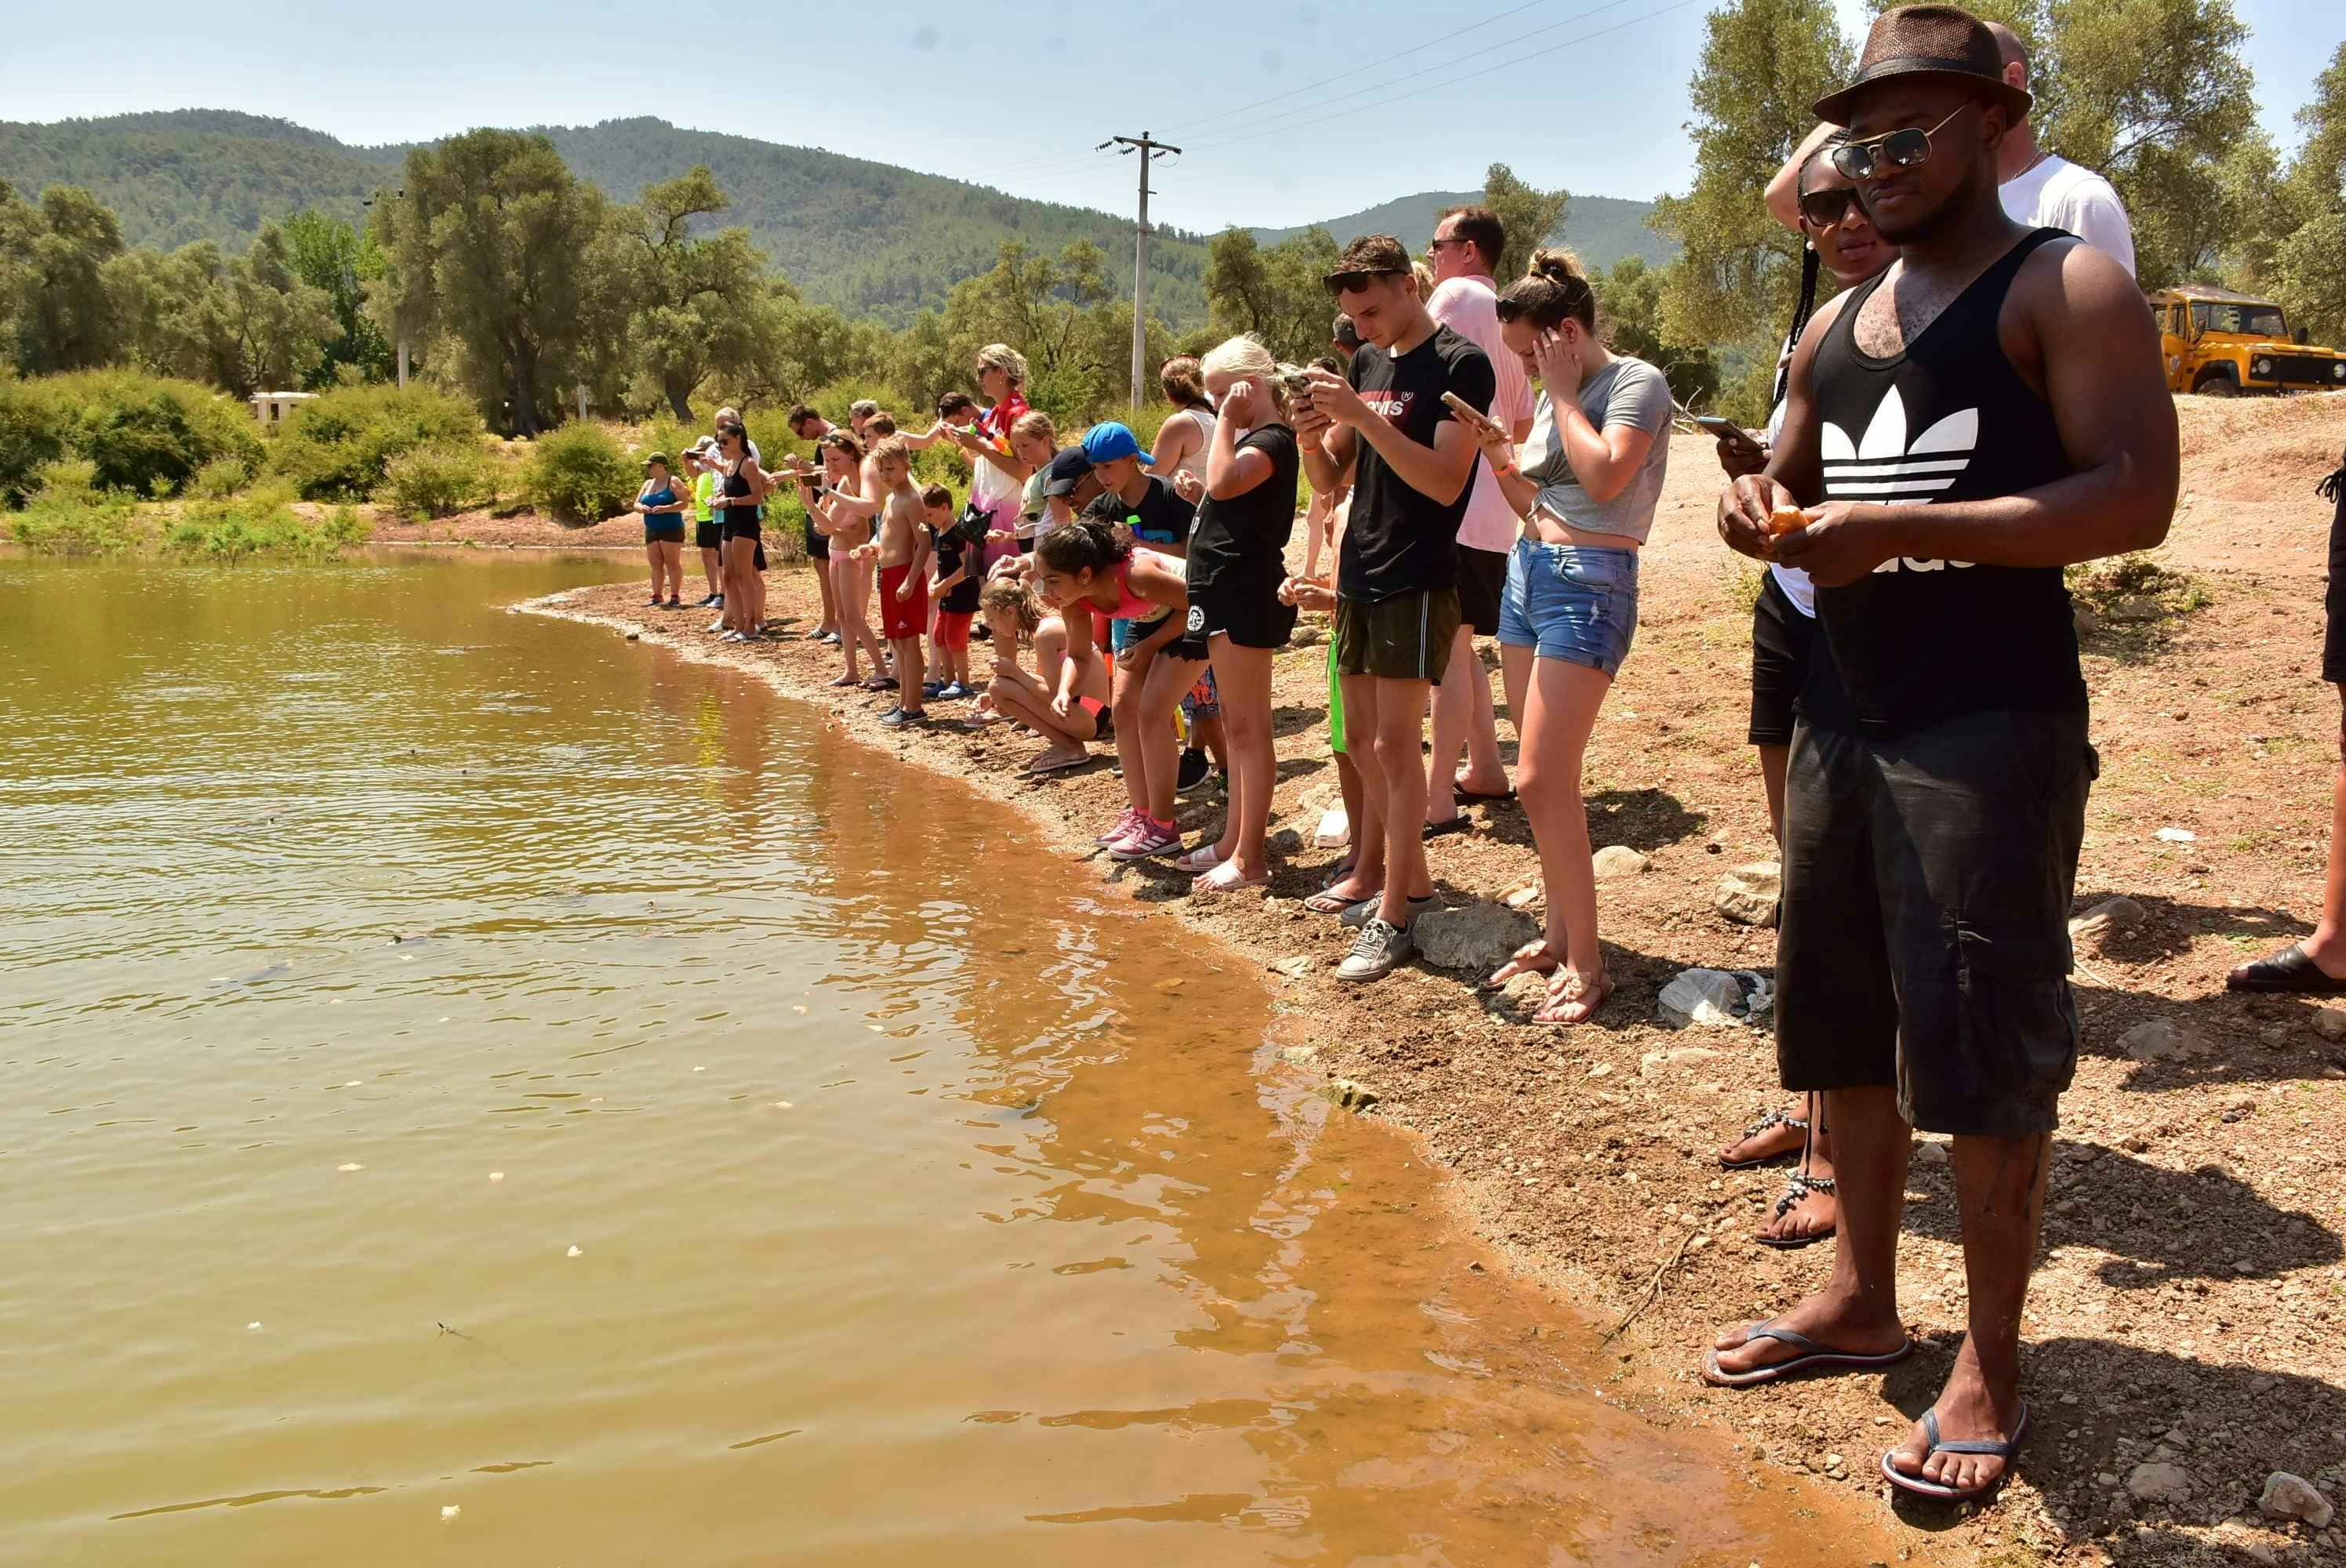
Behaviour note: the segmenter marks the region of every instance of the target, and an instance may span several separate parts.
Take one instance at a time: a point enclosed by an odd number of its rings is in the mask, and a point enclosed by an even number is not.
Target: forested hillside
[[[1132,232],[1129,218],[1010,197],[982,187],[837,154],[677,127],[657,118],[641,117],[578,127],[543,127],[575,172],[621,202],[703,164],[735,200],[724,221],[747,226],[754,242],[810,300],[897,327],[942,304],[952,283],[991,269],[1003,241],[1016,239],[1048,255],[1082,238],[1100,246],[1119,296],[1131,292]],[[29,196],[54,183],[85,186],[117,215],[127,243],[168,249],[205,238],[240,251],[267,218],[283,219],[307,207],[356,220],[362,199],[378,186],[395,186],[406,147],[353,148],[289,122],[227,111],[187,110],[44,124],[0,123],[0,175]],[[1150,312],[1175,328],[1203,323],[1205,246],[1197,237],[1165,231],[1152,246]]]
[[[1678,245],[1646,224],[1652,203],[1614,198],[1575,194],[1559,237],[1593,270],[1608,270],[1627,256],[1640,256],[1652,267],[1663,267],[1677,255]],[[1417,253],[1431,239],[1438,213],[1449,208],[1483,199],[1482,191],[1426,191],[1318,223],[1341,243],[1362,233],[1391,233]],[[1256,229],[1252,232],[1266,248],[1305,232],[1301,227],[1290,229]],[[1525,258],[1518,253],[1510,257],[1507,268]]]

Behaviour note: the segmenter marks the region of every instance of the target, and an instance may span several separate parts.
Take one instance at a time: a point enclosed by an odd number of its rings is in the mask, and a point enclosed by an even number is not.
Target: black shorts
[[[829,539],[809,520],[804,526],[805,554],[810,560],[827,561],[830,555]]]
[[[736,522],[734,514],[728,512],[722,524],[722,536],[727,541],[739,539],[760,540],[762,532],[761,524],[754,514],[744,514]]]
[[[1797,700],[1806,682],[1819,636],[1816,617],[1802,613],[1791,601],[1772,570],[1763,569],[1762,585],[1754,608],[1752,632],[1752,686],[1749,742],[1755,746],[1790,746],[1792,738]]]
[[[1438,685],[1446,667],[1461,619],[1458,595],[1453,588],[1403,592],[1374,602],[1339,597],[1332,620],[1337,674],[1386,678],[1428,680]]]
[[[709,520],[696,521],[694,532],[696,547],[699,549],[720,549],[723,536],[721,524],[713,514]]]
[[[1511,552],[1490,552],[1461,545],[1457,551],[1457,592],[1461,621],[1480,636],[1497,636]]]
[[[1281,604],[1277,594],[1284,575],[1284,563],[1273,562],[1268,571],[1250,570],[1225,571],[1212,584],[1192,586],[1189,633],[1209,641],[1215,636],[1226,636],[1236,646],[1271,650],[1286,647],[1299,616],[1295,606]]]
[[[2072,956],[2067,930],[2088,791],[2098,769],[2084,713],[1989,711],[1962,716],[1896,738],[1871,738],[1801,723],[1794,730],[1786,797],[1783,896],[1777,962],[1776,1035],[1784,1086],[1795,1092],[1894,1085],[1902,1115],[1921,1130],[1960,1135],[2024,1136],[2049,1133],[2057,1124],[2056,1099],[2073,1077],[2079,1026],[2067,980]]]

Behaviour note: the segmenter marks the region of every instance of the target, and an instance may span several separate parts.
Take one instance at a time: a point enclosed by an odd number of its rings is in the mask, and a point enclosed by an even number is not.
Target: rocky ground
[[[2185,401],[2186,501],[2155,565],[2105,573],[2081,594],[2096,623],[2086,660],[2104,770],[2091,801],[2079,887],[2078,995],[2086,1048],[2055,1147],[2044,1257],[2025,1331],[2035,1425],[2013,1483],[1990,1505],[1955,1512],[1890,1498],[1875,1463],[1933,1398],[1958,1343],[1963,1287],[1944,1145],[1918,1140],[1902,1257],[1904,1314],[1925,1350],[1888,1375],[1818,1380],[1733,1393],[1706,1387],[1694,1369],[1719,1326],[1770,1314],[1825,1277],[1831,1244],[1783,1254],[1748,1240],[1784,1173],[1720,1171],[1715,1151],[1780,1098],[1766,1033],[1738,1023],[1674,1028],[1658,1021],[1658,993],[1687,968],[1770,971],[1773,933],[1723,914],[1722,877],[1772,856],[1756,759],[1746,744],[1750,576],[1714,539],[1715,466],[1707,443],[1681,437],[1645,572],[1638,638],[1591,744],[1585,784],[1593,842],[1616,852],[1601,891],[1607,958],[1621,988],[1591,1025],[1529,1026],[1513,999],[1474,989],[1539,897],[1529,830],[1513,803],[1474,806],[1474,830],[1429,847],[1460,968],[1416,964],[1364,993],[1331,979],[1350,933],[1300,908],[1339,851],[1304,847],[1336,788],[1325,742],[1323,654],[1304,645],[1278,662],[1280,871],[1269,893],[1197,901],[1169,865],[1098,866],[1108,882],[1262,960],[1305,1059],[1425,1144],[1455,1174],[1452,1196],[1521,1274],[1583,1302],[1620,1365],[1610,1392],[1658,1421],[1726,1427],[1762,1485],[1795,1468],[1820,1482],[1880,1494],[1921,1555],[1982,1563],[2346,1563],[2346,1517],[2320,1527],[2259,1507],[2275,1471],[2311,1482],[2297,1512],[2323,1516],[2346,1484],[2346,1011],[2223,993],[2226,968],[2307,932],[2318,909],[2339,721],[2338,697],[2318,682],[2328,508],[2311,492],[2346,443],[2346,398],[2274,403]],[[871,723],[882,699],[824,688],[837,656],[802,639],[719,650],[701,613],[646,611],[634,583],[565,595],[556,609],[764,673],[867,738],[1024,808],[1056,852],[1076,857],[1124,801],[1107,761],[1046,781],[1019,775],[1032,738],[946,723],[905,735]],[[804,628],[814,585],[787,571],[771,586],[776,618]],[[1182,809],[1192,834],[1219,826],[1210,799]]]

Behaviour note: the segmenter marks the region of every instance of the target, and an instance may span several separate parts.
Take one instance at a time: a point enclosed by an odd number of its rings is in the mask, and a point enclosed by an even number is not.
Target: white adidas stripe
[[[1937,478],[1919,477],[1874,483],[1854,482],[1827,478],[1826,490],[1830,497],[1915,495],[1932,494],[1950,488],[1956,483],[1959,473]]]
[[[1884,462],[1831,463],[1822,465],[1826,476],[1870,477],[1885,477],[1933,473],[1959,473],[1968,466],[1971,458],[1966,455],[1950,459],[1911,459]]]

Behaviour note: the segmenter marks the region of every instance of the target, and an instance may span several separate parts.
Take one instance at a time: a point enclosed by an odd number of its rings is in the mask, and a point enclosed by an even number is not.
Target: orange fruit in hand
[[[1810,519],[1804,511],[1797,507],[1777,507],[1770,514],[1768,524],[1770,533],[1773,535],[1780,536],[1806,526]]]

